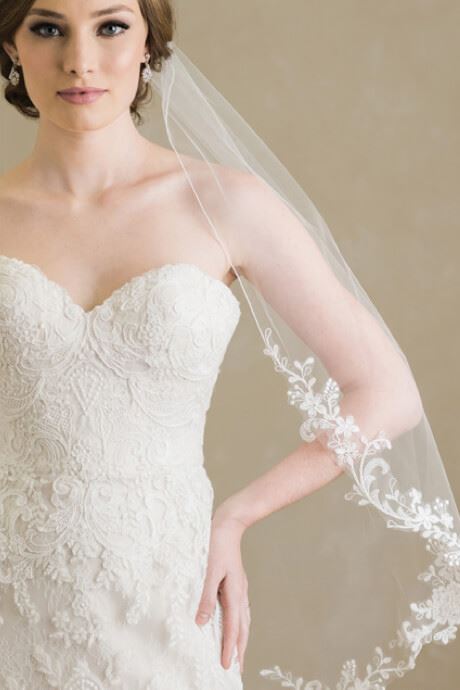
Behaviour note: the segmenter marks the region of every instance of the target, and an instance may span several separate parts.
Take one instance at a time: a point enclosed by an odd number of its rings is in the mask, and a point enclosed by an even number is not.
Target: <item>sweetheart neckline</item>
[[[203,270],[196,264],[189,262],[169,262],[148,269],[142,273],[133,276],[111,292],[102,302],[95,305],[89,310],[84,309],[79,303],[75,302],[67,288],[47,276],[45,272],[36,264],[25,261],[16,257],[0,254],[0,261],[9,262],[23,267],[29,270],[34,270],[45,282],[61,292],[68,302],[84,316],[88,318],[98,311],[106,307],[121,293],[128,288],[131,284],[145,280],[155,275],[160,275],[168,270],[183,268],[194,271],[199,276],[223,291],[238,310],[240,310],[240,305],[239,301],[227,284]]]

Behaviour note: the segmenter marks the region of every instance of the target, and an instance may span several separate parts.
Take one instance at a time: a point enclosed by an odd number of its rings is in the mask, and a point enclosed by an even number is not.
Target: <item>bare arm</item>
[[[242,274],[257,288],[264,298],[325,365],[329,374],[338,384],[343,395],[340,401],[341,417],[352,415],[362,434],[372,439],[382,430],[390,441],[417,424],[424,413],[417,387],[408,366],[373,316],[338,280],[305,228],[271,189],[251,175],[239,175],[233,186],[232,231],[227,238]],[[344,470],[336,464],[332,450],[316,440],[310,443],[305,442],[265,473],[219,505],[213,516],[207,573],[198,610],[197,623],[202,624],[213,612],[219,586],[224,613],[223,666],[228,669],[233,648],[236,643],[241,666],[249,634],[248,583],[242,562],[240,544],[243,533],[251,525],[285,506],[306,496],[336,478]]]
[[[308,344],[326,366],[329,373],[338,383],[343,394],[340,404],[341,416],[352,414],[362,433],[371,439],[382,429],[390,440],[416,425],[422,417],[422,405],[417,387],[409,368],[374,317],[339,281],[305,228],[273,191],[254,176],[238,176],[235,182],[236,208],[241,209],[241,232],[236,239],[241,273],[260,290],[263,296],[302,340]],[[243,530],[257,521],[324,486],[343,471],[334,461],[333,452],[316,441],[311,443],[304,442],[278,464],[220,505],[214,516],[214,524],[232,521]]]

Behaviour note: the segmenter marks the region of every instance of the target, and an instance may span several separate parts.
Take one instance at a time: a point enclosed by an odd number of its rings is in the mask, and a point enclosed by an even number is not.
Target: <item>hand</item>
[[[207,569],[203,590],[197,612],[196,621],[199,625],[206,623],[215,611],[217,594],[223,609],[223,625],[222,664],[224,668],[229,669],[235,644],[237,644],[238,658],[241,672],[243,672],[243,661],[249,635],[250,613],[248,606],[248,580],[242,563],[241,552],[241,539],[244,528],[238,520],[227,519],[222,522],[216,512],[212,522]],[[204,613],[204,617],[199,616]]]

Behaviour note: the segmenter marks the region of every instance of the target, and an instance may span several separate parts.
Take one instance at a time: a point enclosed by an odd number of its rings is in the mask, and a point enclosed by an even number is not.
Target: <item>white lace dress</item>
[[[202,627],[194,623],[206,570],[214,492],[203,463],[203,437],[206,414],[223,357],[240,317],[240,304],[229,288],[191,263],[166,264],[131,279],[88,313],[75,303],[66,289],[46,277],[36,265],[0,255],[0,688],[7,690],[241,690],[242,684],[236,649],[229,670],[221,667],[222,609],[219,600],[214,617]]]

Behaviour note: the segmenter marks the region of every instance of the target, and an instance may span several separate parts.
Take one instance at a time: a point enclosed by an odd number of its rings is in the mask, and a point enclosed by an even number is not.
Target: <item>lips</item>
[[[75,87],[59,91],[57,92],[60,94],[69,94],[67,95],[77,94],[96,93],[101,92],[106,90],[97,88],[89,87],[85,87],[81,88]]]
[[[95,89],[87,90],[79,89],[75,88],[61,92],[58,92],[58,97],[70,104],[82,106],[83,105],[87,105],[95,103],[101,99],[107,91],[99,89]]]

